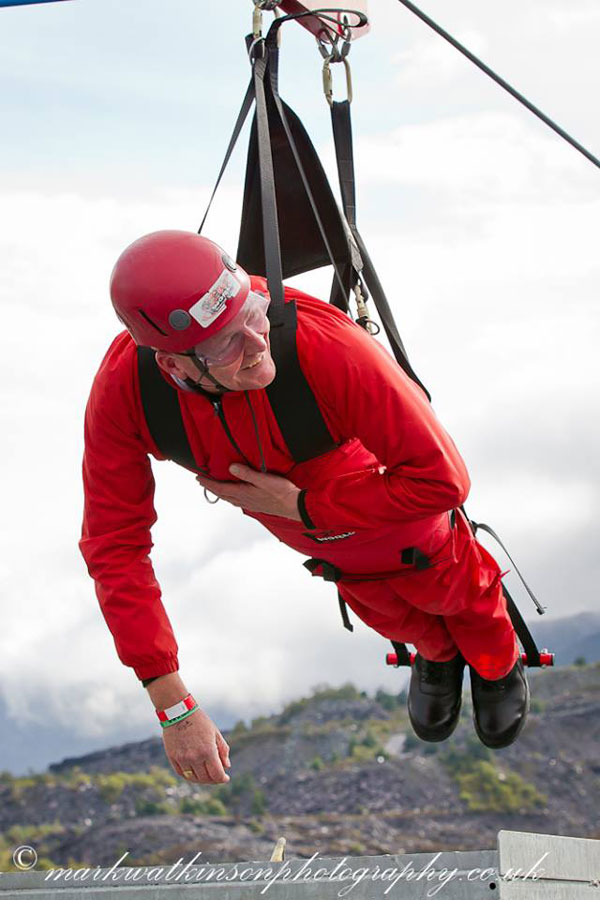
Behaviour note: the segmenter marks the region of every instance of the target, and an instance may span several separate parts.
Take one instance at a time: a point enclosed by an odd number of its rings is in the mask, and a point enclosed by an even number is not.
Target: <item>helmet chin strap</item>
[[[206,378],[211,381],[214,386],[218,389],[220,393],[230,392],[232,389],[226,387],[213,377],[205,363],[199,360],[195,355],[189,357],[201,374],[202,378]],[[197,382],[192,381],[190,378],[185,378],[185,384],[193,390],[204,391],[204,388]]]

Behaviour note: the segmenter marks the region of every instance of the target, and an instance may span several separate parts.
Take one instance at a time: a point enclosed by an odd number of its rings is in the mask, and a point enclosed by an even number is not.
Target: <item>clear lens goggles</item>
[[[240,356],[243,351],[249,335],[264,337],[269,333],[270,324],[266,314],[271,299],[251,290],[244,304],[233,320],[221,331],[197,345],[194,349],[186,354],[195,357],[207,366],[220,366],[232,363]]]

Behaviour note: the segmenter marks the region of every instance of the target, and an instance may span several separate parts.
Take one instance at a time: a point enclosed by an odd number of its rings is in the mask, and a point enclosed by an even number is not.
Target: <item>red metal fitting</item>
[[[555,655],[546,649],[540,651],[540,666],[543,667],[554,666],[554,661]],[[396,653],[388,653],[386,656],[386,665],[398,667],[398,658]],[[527,654],[522,652],[521,658],[524,665],[528,665]],[[414,664],[416,653],[412,652],[410,654],[410,665]]]

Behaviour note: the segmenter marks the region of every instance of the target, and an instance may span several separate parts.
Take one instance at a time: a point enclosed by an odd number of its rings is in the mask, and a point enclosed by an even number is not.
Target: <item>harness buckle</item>
[[[315,574],[317,568],[321,567],[321,576],[324,581],[336,583],[342,579],[342,572],[335,566],[327,561],[315,558],[310,558],[303,563],[304,567],[308,569],[311,574]]]
[[[429,557],[416,547],[411,547],[401,550],[401,562],[405,565],[412,565],[419,571],[428,569],[431,565]]]

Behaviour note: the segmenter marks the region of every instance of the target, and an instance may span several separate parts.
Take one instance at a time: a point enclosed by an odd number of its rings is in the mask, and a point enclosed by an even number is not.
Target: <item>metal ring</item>
[[[214,500],[211,500],[208,495],[207,490],[208,489],[204,488],[204,495],[207,502],[212,505],[216,504],[219,500],[220,498],[216,495]]]
[[[280,4],[281,0],[254,0],[254,5],[262,10],[271,11],[275,11]]]

